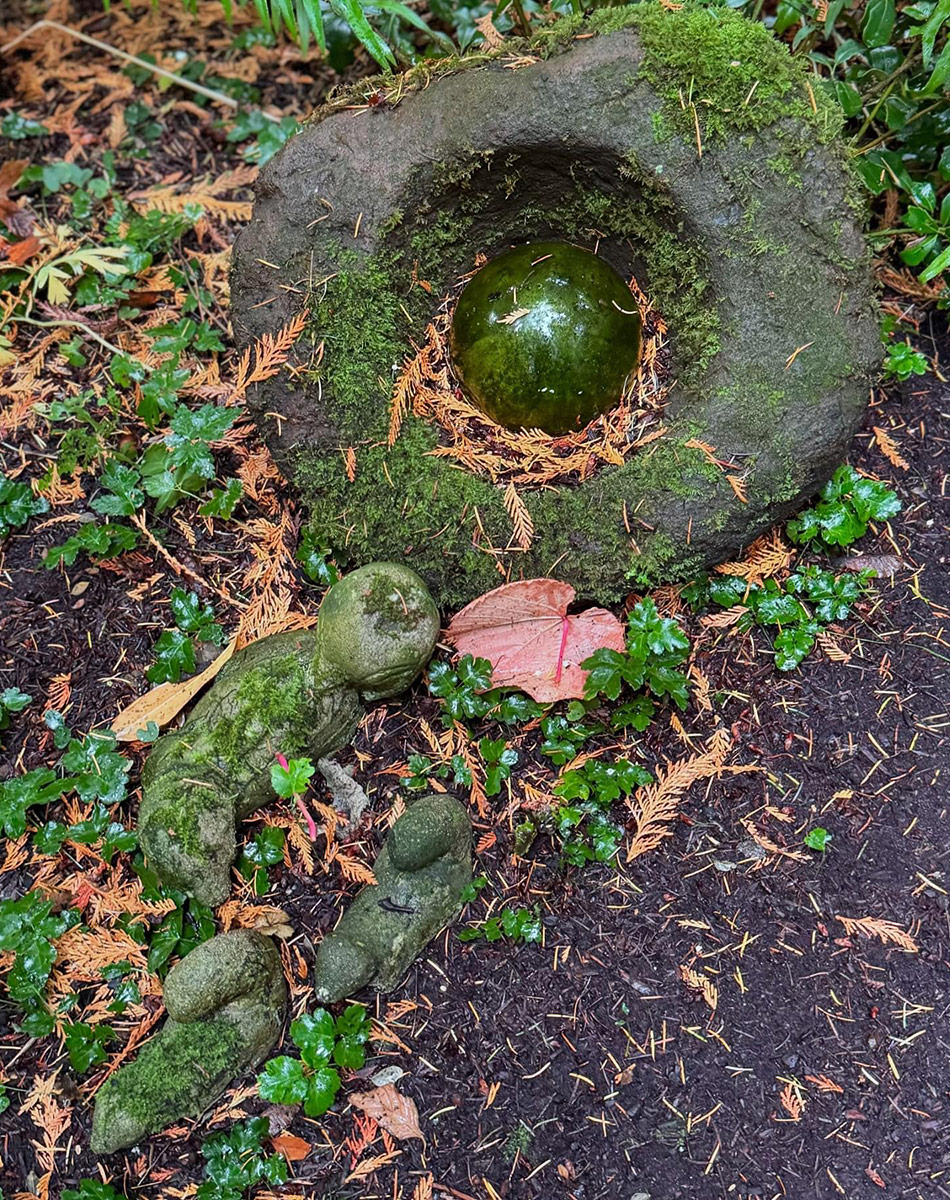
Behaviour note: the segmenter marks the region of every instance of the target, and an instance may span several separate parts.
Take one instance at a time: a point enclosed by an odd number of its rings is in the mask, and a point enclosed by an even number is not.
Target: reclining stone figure
[[[273,798],[269,774],[276,755],[322,757],[348,744],[364,712],[361,702],[390,697],[407,688],[420,674],[432,653],[439,630],[439,613],[423,581],[411,569],[392,563],[374,563],[351,572],[329,589],[323,600],[315,629],[276,634],[251,644],[233,656],[181,728],[158,739],[143,769],[143,797],[140,812],[140,842],[148,860],[164,882],[211,906],[222,903],[230,892],[230,868],[236,854],[237,824]]]

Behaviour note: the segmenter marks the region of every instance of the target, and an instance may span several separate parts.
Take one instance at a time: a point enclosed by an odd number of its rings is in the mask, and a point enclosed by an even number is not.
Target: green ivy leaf
[[[292,1105],[302,1103],[308,1094],[308,1080],[305,1076],[302,1061],[285,1056],[281,1056],[269,1060],[258,1078],[259,1093],[264,1100],[281,1105]]]
[[[322,1008],[311,1014],[305,1014],[292,1022],[290,1030],[291,1038],[300,1050],[303,1061],[310,1067],[316,1069],[328,1063],[332,1056],[335,1038],[335,1025],[331,1014]]]
[[[304,1113],[310,1117],[319,1117],[328,1111],[332,1106],[341,1087],[341,1080],[336,1068],[324,1066],[316,1069],[308,1081],[309,1085],[304,1103]]]

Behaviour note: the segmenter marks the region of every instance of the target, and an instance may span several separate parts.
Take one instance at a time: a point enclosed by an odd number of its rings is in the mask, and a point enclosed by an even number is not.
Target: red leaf
[[[476,599],[457,614],[448,628],[448,637],[461,654],[488,659],[492,664],[494,686],[519,688],[536,700],[545,703],[567,698],[582,698],[587,673],[578,665],[600,648],[625,650],[624,631],[620,621],[605,609],[592,608],[573,616],[566,613],[576,594],[572,586],[547,577],[504,585]]]

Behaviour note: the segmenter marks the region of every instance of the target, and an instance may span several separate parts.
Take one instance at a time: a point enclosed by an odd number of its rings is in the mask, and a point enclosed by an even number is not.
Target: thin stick
[[[7,53],[35,32],[45,28],[55,29],[96,48],[173,82],[184,88],[202,95],[236,110],[239,106],[238,101],[231,97],[169,71],[155,64],[124,51],[98,39],[55,21],[45,19],[36,22],[6,44],[0,47],[0,53]],[[261,110],[263,116],[274,123],[279,122],[279,118]]]
[[[77,329],[109,351],[121,355],[125,353],[121,348],[104,338],[86,324],[78,320],[43,321],[27,317],[16,317],[17,323],[46,328],[61,328],[65,327]]]

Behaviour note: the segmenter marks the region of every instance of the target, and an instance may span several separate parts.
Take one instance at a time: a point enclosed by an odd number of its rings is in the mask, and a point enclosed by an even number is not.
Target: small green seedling
[[[11,715],[22,711],[32,702],[32,697],[15,687],[11,687],[0,691],[0,732],[9,728]]]
[[[674,620],[660,617],[653,601],[647,598],[638,602],[629,614],[625,653],[602,647],[580,665],[589,672],[585,686],[585,699],[592,700],[600,696],[615,702],[624,690],[634,695],[614,710],[610,723],[616,728],[631,726],[642,733],[655,715],[654,698],[667,696],[683,711],[688,704],[688,682],[686,676],[676,669],[688,656],[689,640]]]
[[[837,470],[832,478],[821,490],[819,504],[804,510],[786,525],[786,532],[793,543],[800,545],[815,543],[834,549],[851,545],[866,533],[870,521],[884,522],[901,510],[902,504],[896,494],[883,483],[861,476],[851,466],[843,465]]]
[[[804,843],[808,848],[821,852],[826,851],[833,836],[829,831],[822,827],[814,827],[805,834]]]
[[[201,1148],[205,1160],[204,1177],[195,1194],[195,1200],[242,1200],[248,1190],[260,1183],[275,1187],[286,1182],[289,1174],[286,1161],[281,1154],[267,1154],[263,1147],[269,1136],[268,1120],[262,1117],[255,1117],[233,1126],[230,1130],[207,1138]]]
[[[466,942],[478,940],[493,942],[506,938],[515,943],[541,942],[542,930],[538,907],[530,909],[522,907],[517,909],[504,908],[497,914],[484,921],[460,931],[458,935],[460,941]]]

